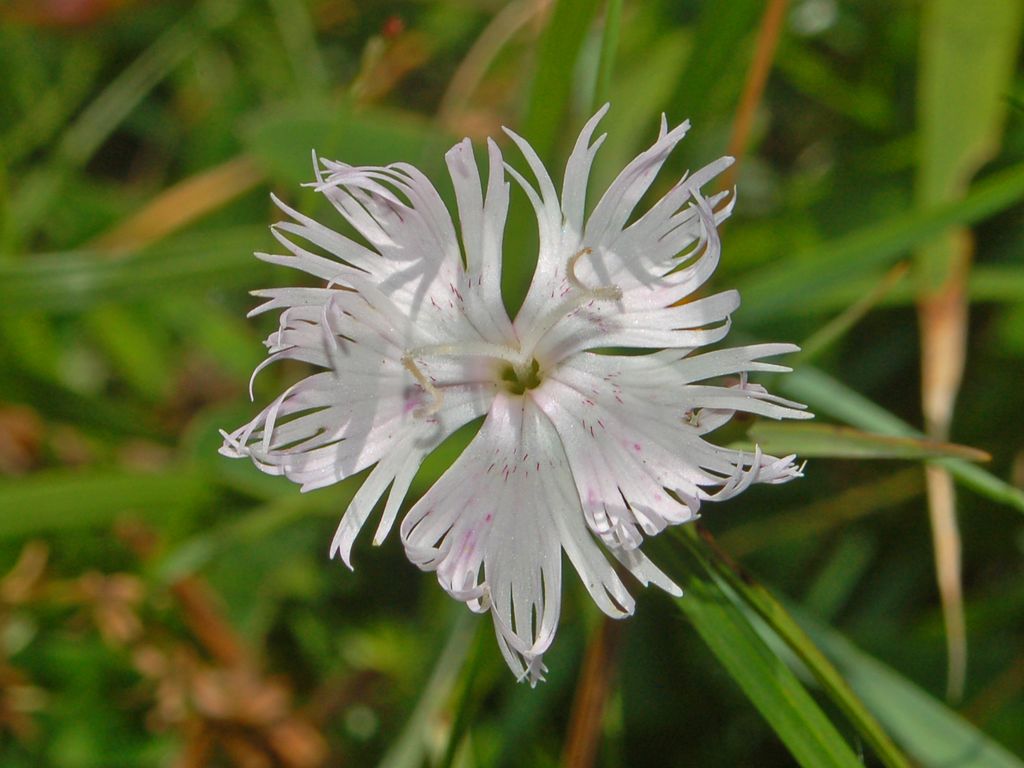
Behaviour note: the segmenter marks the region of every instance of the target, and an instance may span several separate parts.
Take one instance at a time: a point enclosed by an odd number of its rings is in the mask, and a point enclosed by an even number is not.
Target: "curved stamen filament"
[[[410,355],[404,355],[402,359],[402,364],[413,376],[426,393],[434,399],[430,405],[417,408],[412,414],[418,418],[433,416],[443,407],[443,391],[436,387],[420,369]]]
[[[511,347],[483,342],[463,342],[456,344],[426,345],[407,350],[406,357],[412,358],[435,357],[484,357],[506,361],[516,367],[524,365],[525,359],[521,352]]]
[[[584,247],[571,257],[567,263],[566,272],[569,281],[573,286],[582,290],[586,290],[586,286],[579,280],[575,272],[576,263],[584,256],[592,254],[592,249],[588,247]]]
[[[584,256],[592,254],[593,250],[588,247],[584,247],[572,256],[567,263],[566,274],[571,285],[595,299],[618,300],[622,298],[622,291],[618,286],[610,285],[591,288],[585,285],[577,276],[575,270],[577,262]]]
[[[426,345],[408,350],[402,358],[402,364],[413,376],[421,387],[433,400],[432,404],[414,410],[415,417],[424,418],[435,415],[443,407],[443,391],[434,384],[424,373],[416,362],[416,358],[437,357],[485,357],[508,362],[517,373],[529,370],[530,363],[520,352],[510,347],[482,342],[465,342],[457,344]]]
[[[564,317],[575,310],[593,301],[619,301],[622,297],[621,287],[614,285],[599,286],[595,288],[587,286],[576,275],[575,269],[578,260],[594,251],[586,246],[574,254],[568,261],[566,267],[566,279],[576,290],[569,295],[551,310],[531,329],[533,342],[529,350],[532,356],[532,351],[548,332]]]

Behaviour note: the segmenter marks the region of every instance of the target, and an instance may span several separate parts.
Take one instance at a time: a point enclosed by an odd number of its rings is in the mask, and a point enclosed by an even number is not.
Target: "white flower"
[[[296,268],[326,281],[326,287],[259,290],[266,301],[253,314],[282,308],[279,330],[268,338],[269,360],[296,359],[324,369],[292,386],[245,426],[224,437],[223,455],[250,458],[265,472],[284,475],[310,491],[373,467],[343,517],[330,549],[349,565],[354,538],[390,486],[374,543],[384,540],[425,457],[458,428],[481,416],[484,424],[461,456],[406,514],[399,530],[408,558],[422,569],[435,571],[442,588],[477,612],[491,612],[502,654],[520,679],[540,680],[559,617],[563,549],[598,606],[612,618],[630,615],[635,603],[596,541],[640,581],[679,595],[681,590],[639,550],[644,537],[696,518],[701,501],[730,498],[754,482],[779,483],[800,475],[792,456],[777,458],[720,448],[702,437],[741,411],[772,418],[805,418],[810,414],[746,381],[747,372],[789,370],[760,359],[797,350],[789,344],[763,344],[695,354],[695,350],[725,338],[739,298],[735,290],[691,299],[719,263],[720,244],[716,225],[731,212],[733,197],[725,193],[705,197],[700,189],[733,161],[726,157],[681,180],[643,214],[633,212],[689,123],[669,130],[664,120],[656,143],[626,166],[587,217],[584,200],[591,164],[604,136],[590,140],[606,106],[586,124],[567,163],[561,195],[527,141],[508,130],[536,179],[536,187],[505,163],[496,143],[488,141],[489,174],[483,185],[468,138],[446,154],[458,204],[459,230],[427,177],[406,163],[370,168],[316,160],[316,190],[326,196],[361,239],[351,239],[276,201],[291,220],[275,224],[273,234],[290,255],[258,255],[263,260]],[[516,180],[534,205],[541,245],[532,285],[514,321],[510,321],[500,294],[502,241],[510,191],[506,173]],[[732,374],[739,378],[732,386],[699,383]]]

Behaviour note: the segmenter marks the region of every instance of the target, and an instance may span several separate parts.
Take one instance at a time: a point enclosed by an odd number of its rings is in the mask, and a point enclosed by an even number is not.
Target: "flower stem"
[[[600,624],[592,632],[586,651],[576,691],[562,759],[563,768],[590,768],[595,764],[602,727],[602,722],[612,680],[615,670],[622,628],[622,623],[603,615]]]

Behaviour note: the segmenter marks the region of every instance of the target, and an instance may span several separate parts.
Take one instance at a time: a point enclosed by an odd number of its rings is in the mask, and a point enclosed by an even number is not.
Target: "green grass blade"
[[[314,494],[295,494],[293,488],[283,482],[279,484],[280,495],[257,507],[251,508],[243,515],[195,533],[160,556],[154,570],[159,579],[168,583],[200,571],[233,548],[248,547],[261,540],[272,539],[291,527],[316,517],[326,517],[333,520],[348,506],[359,485],[350,479]],[[228,467],[237,466],[229,460],[210,452],[202,458],[213,462],[214,482],[228,487],[232,485]]]
[[[520,131],[529,141],[540,157],[547,161],[551,159],[560,130],[566,118],[571,99],[577,60],[585,38],[598,8],[597,0],[559,0],[555,4],[546,28],[540,41],[536,66]]]
[[[869,274],[881,267],[888,266],[909,250],[952,226],[974,223],[1001,211],[1024,198],[1024,162],[999,172],[975,184],[965,199],[923,211],[910,211],[858,230],[832,241],[815,246],[779,264],[763,268],[738,281],[744,305],[736,317],[741,323],[754,324],[782,315],[806,315],[807,298]]]
[[[185,234],[168,239],[134,254],[112,259],[108,255],[82,251],[31,256],[22,263],[0,265],[0,314],[25,312],[30,310],[65,313],[83,310],[99,303],[138,300],[154,294],[185,290],[206,291],[213,285],[221,289],[253,288],[271,269],[251,255],[254,249],[267,242],[269,236],[265,226],[248,226],[215,231]]]
[[[165,31],[148,49],[118,75],[91,104],[86,107],[64,134],[58,145],[58,157],[74,166],[83,166],[110,134],[131,112],[148,93],[196,50],[210,29],[190,18],[186,18]]]
[[[692,46],[692,40],[682,31],[675,30],[662,36],[644,39],[640,42],[630,41],[625,35],[616,67],[617,75],[609,84],[611,109],[602,122],[602,130],[607,132],[607,137],[596,157],[591,177],[591,190],[604,190],[640,150],[656,138],[659,116],[679,78]],[[646,25],[654,22],[642,21]]]
[[[973,266],[967,280],[966,290],[968,299],[974,304],[981,302],[1017,304],[1024,301],[1024,268],[1015,264],[979,264]],[[823,314],[846,308],[874,290],[880,281],[878,275],[851,280],[844,284],[833,286],[817,295],[808,297],[801,309],[809,315]],[[913,303],[916,297],[915,287],[908,280],[896,285],[877,301],[877,306],[904,306]]]
[[[818,369],[806,365],[779,379],[778,386],[785,394],[806,403],[819,415],[826,415],[860,428],[890,435],[917,438],[924,437],[921,433],[881,407]],[[1024,512],[1024,492],[984,470],[961,459],[939,458],[932,460],[944,467],[962,484],[993,500],[1013,507]]]
[[[849,81],[839,74],[828,56],[818,51],[815,46],[800,42],[786,35],[780,42],[779,53],[775,60],[775,66],[786,81],[796,89],[837,114],[862,125],[869,130],[880,132],[890,129],[896,121],[896,110],[890,95],[878,88],[867,84]]]
[[[330,80],[327,67],[319,50],[314,21],[311,17],[310,8],[307,4],[298,0],[270,0],[269,4],[274,16],[275,23],[282,39],[287,57],[294,74],[294,83],[297,90],[305,94],[319,95],[328,91]]]
[[[420,116],[408,112],[375,108],[354,109],[327,99],[302,101],[276,104],[249,118],[243,125],[242,137],[254,159],[276,182],[293,188],[312,179],[311,150],[326,158],[341,160],[354,165],[376,165],[402,161],[414,164],[435,180],[444,172],[444,153],[455,141]]]
[[[649,546],[667,572],[683,589],[686,594],[675,601],[715,656],[773,729],[800,765],[810,767],[861,765],[843,738],[783,661],[771,651],[757,633],[720,576],[693,559],[692,552],[686,558],[670,545],[666,536],[651,541]]]
[[[418,701],[402,732],[395,740],[379,764],[379,768],[420,768],[424,763],[430,731],[435,727],[449,697],[457,682],[460,670],[469,651],[474,633],[480,620],[472,615],[460,604],[456,610],[450,634]]]
[[[29,477],[0,483],[0,508],[6,512],[0,516],[0,539],[31,537],[53,532],[65,534],[73,530],[108,526],[120,517],[129,515],[157,519],[199,502],[208,493],[204,473],[195,468],[177,467],[160,472],[146,473],[111,470],[87,472],[58,470],[37,473]]]
[[[149,322],[149,315],[136,311],[139,307],[128,307],[104,304],[97,307],[83,318],[84,324],[91,338],[102,350],[120,379],[137,394],[148,401],[157,401],[165,397],[173,381],[171,344],[165,335]]]
[[[721,113],[732,113],[742,89],[746,70],[749,64],[759,19],[764,10],[764,3],[759,0],[736,0],[726,3],[706,3],[700,5],[700,12],[692,33],[695,44],[666,109],[678,119],[688,117],[705,132],[710,128],[710,119],[721,119]]]
[[[772,630],[806,666],[824,690],[874,750],[885,765],[891,768],[906,768],[910,764],[879,723],[859,699],[840,674],[798,624],[771,594],[725,555],[708,536],[707,544],[701,544],[694,526],[677,528],[674,535],[705,570],[723,580],[746,605],[757,613]]]
[[[612,74],[614,70],[619,38],[622,10],[622,0],[607,0],[603,27],[601,47],[597,79],[592,107],[593,112],[610,99]]]
[[[87,97],[99,73],[100,58],[98,52],[92,47],[83,44],[68,47],[66,61],[56,82],[43,93],[37,95],[28,111],[0,137],[0,144],[3,148],[3,163],[8,167],[13,167],[36,149],[47,144],[66,123]]]
[[[873,283],[868,289],[856,295],[841,313],[820,327],[801,343],[801,350],[796,358],[801,364],[814,360],[824,351],[832,346],[847,334],[850,330],[873,310],[877,305],[905,275],[910,267],[905,261],[896,265],[885,274],[877,283]]]
[[[981,0],[967,5],[957,0],[934,0],[925,6],[922,21],[918,110],[920,138],[919,162],[916,181],[916,199],[922,208],[960,199],[972,175],[998,151],[1007,104],[1005,97],[1012,84],[1024,7],[1019,0]],[[964,249],[949,235],[924,244],[917,252],[916,270],[919,283],[928,291],[938,290],[952,275]]]
[[[921,438],[870,433],[846,427],[819,423],[788,423],[759,421],[749,429],[748,438],[770,453],[784,455],[796,453],[805,458],[820,457],[859,459],[891,459],[918,460],[932,458],[956,458],[968,461],[986,461],[990,459],[987,453],[971,447]]]
[[[453,768],[456,764],[456,759],[466,739],[479,704],[480,694],[476,691],[479,674],[483,664],[485,644],[491,641],[490,633],[485,630],[484,623],[479,621],[475,623],[475,636],[467,661],[465,662],[460,689],[453,704],[452,724],[448,734],[445,749],[440,760],[437,764],[437,768]]]
[[[797,614],[800,623],[812,639],[834,662],[850,686],[871,709],[912,757],[927,768],[1021,768],[1024,763],[941,702],[898,673],[862,651],[837,633],[803,615]]]
[[[53,378],[34,371],[20,369],[7,359],[0,366],[0,391],[5,401],[28,404],[45,417],[56,420],[67,420],[94,433],[116,437],[133,436],[165,441],[171,436],[165,425],[161,425],[153,412],[121,399],[85,394],[69,388]]]

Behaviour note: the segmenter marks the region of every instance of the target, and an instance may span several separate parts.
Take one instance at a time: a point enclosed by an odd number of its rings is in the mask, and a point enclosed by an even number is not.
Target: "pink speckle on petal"
[[[634,443],[633,446],[634,450],[638,452],[642,450],[642,445],[639,443]]]

